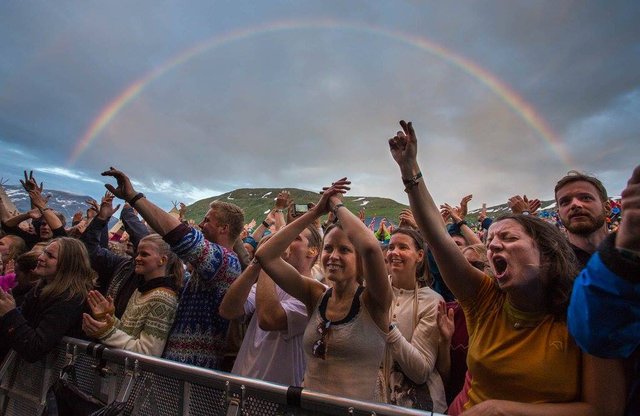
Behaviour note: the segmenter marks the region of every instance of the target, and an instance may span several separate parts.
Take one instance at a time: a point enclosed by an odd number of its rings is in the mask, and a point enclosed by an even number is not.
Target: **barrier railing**
[[[14,353],[8,356],[0,367],[0,414],[7,415],[29,416],[41,414],[45,407],[47,390],[56,380],[64,366],[72,363],[76,370],[77,386],[83,391],[90,394],[106,403],[116,400],[125,403],[123,414],[128,415],[356,415],[438,415],[437,413],[425,412],[378,403],[354,400],[238,376],[117,349],[104,348],[101,344],[65,337],[56,351],[40,362],[31,364],[17,358]]]

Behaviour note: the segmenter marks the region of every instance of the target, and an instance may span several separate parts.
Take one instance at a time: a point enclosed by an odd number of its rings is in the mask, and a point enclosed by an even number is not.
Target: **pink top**
[[[5,291],[7,291],[12,288],[16,286],[16,277],[15,273],[7,273],[6,275],[0,276],[0,288],[1,288]]]

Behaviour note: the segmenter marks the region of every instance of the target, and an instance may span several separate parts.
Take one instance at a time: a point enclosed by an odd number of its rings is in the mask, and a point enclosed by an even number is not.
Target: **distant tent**
[[[17,208],[5,191],[3,185],[5,183],[0,177],[0,197],[6,211],[10,213],[18,212]]]

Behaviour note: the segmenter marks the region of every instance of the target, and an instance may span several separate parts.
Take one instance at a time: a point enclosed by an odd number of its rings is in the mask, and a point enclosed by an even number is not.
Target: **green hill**
[[[277,195],[281,188],[243,188],[201,200],[187,207],[186,217],[193,220],[197,223],[201,221],[208,209],[210,202],[220,200],[234,203],[245,210],[245,223],[249,223],[253,218],[259,223],[264,219],[267,213],[273,206]],[[393,223],[397,225],[400,212],[409,207],[388,198],[353,196],[346,196],[342,199],[346,207],[356,214],[364,207],[367,221],[374,217],[378,220],[385,217]],[[310,202],[317,202],[319,195],[315,192],[293,188],[288,189],[295,203],[302,204]],[[486,208],[488,215],[495,218],[502,214],[510,211],[506,203]],[[475,221],[480,209],[470,209],[467,217],[467,221]],[[541,202],[541,209],[553,209],[555,200]]]
[[[259,223],[265,218],[267,212],[274,206],[275,198],[281,189],[273,188],[243,188],[201,200],[187,207],[186,217],[197,222],[201,221],[208,209],[209,205],[212,201],[219,200],[234,203],[245,210],[245,222],[247,223],[254,219]],[[366,219],[374,217],[380,218],[385,217],[396,224],[399,213],[408,206],[399,203],[389,198],[345,196],[342,203],[356,215],[364,206]],[[318,193],[294,188],[288,189],[295,203],[300,204],[315,202],[319,199]]]

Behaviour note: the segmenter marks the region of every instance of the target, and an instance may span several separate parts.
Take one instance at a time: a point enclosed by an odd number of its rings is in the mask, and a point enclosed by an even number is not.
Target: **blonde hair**
[[[76,239],[68,237],[61,237],[52,240],[50,244],[57,243],[59,247],[58,251],[57,266],[55,275],[51,282],[44,286],[40,295],[42,299],[61,296],[67,294],[66,300],[79,296],[85,299],[89,291],[93,289],[97,274],[91,267],[88,253],[84,244]],[[44,280],[41,280],[39,285],[43,284]]]
[[[8,234],[0,238],[10,240],[11,244],[7,256],[7,260],[16,260],[19,256],[27,251],[27,247],[25,241],[21,237],[14,235]]]
[[[162,256],[166,256],[167,258],[166,272],[168,277],[172,277],[178,289],[182,287],[184,274],[184,270],[183,263],[171,249],[168,243],[166,243],[160,235],[155,233],[146,236],[140,240],[139,244],[144,242],[151,243],[155,246],[158,252]]]

